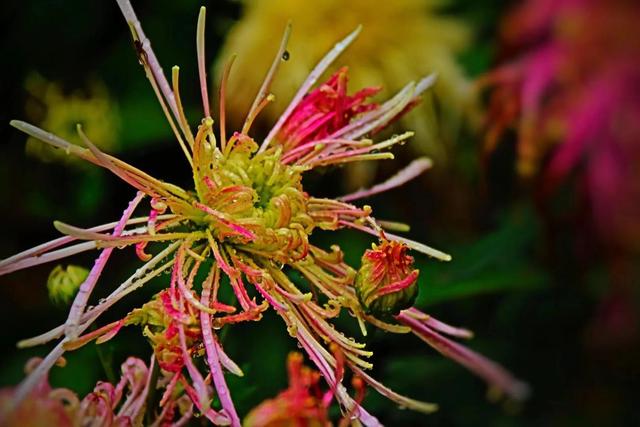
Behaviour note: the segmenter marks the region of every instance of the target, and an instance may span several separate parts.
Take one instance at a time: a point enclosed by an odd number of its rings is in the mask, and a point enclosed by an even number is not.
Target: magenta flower
[[[45,376],[17,406],[12,408],[15,390],[9,389],[0,389],[0,413],[4,426],[10,427],[27,426],[39,427],[44,425],[54,427],[90,426],[97,427],[122,427],[141,425],[147,398],[151,385],[151,370],[139,359],[130,357],[121,365],[121,378],[117,384],[99,382],[91,393],[80,400],[73,391],[62,388],[51,388]],[[42,362],[33,358],[27,365],[29,371]],[[161,423],[173,420],[165,417],[157,419],[154,425],[167,425]],[[167,406],[175,405],[175,400],[171,399]],[[171,425],[181,425],[179,422]]]
[[[573,175],[577,176],[589,202],[596,227],[603,241],[621,247],[637,246],[640,236],[640,180],[637,172],[640,167],[640,127],[637,123],[640,116],[640,36],[635,27],[640,8],[638,2],[630,0],[528,0],[505,19],[504,32],[506,44],[519,53],[516,59],[499,67],[484,78],[484,82],[495,86],[492,96],[488,148],[492,149],[504,129],[514,122],[519,132],[518,169],[525,176],[535,175],[546,156],[550,160],[542,165],[542,192],[546,197]]]
[[[424,245],[382,230],[394,224],[375,220],[370,206],[355,206],[351,202],[401,185],[429,168],[430,162],[421,158],[383,184],[337,199],[314,197],[302,189],[302,176],[315,167],[394,157],[387,149],[410,138],[411,131],[376,143],[366,137],[410,109],[434,80],[431,76],[416,84],[410,83],[391,99],[379,105],[365,102],[377,89],[365,89],[353,95],[347,94],[345,69],[312,91],[317,79],[358,34],[359,28],[340,42],[317,65],[265,139],[259,144],[249,135],[254,118],[273,98],[268,89],[285,51],[289,28],[242,129],[228,137],[224,120],[225,85],[232,63],[228,65],[221,84],[219,142],[214,133],[205,76],[204,43],[205,8],[200,10],[197,38],[198,64],[204,116],[194,135],[185,117],[179,93],[179,67],[174,67],[170,87],[128,1],[117,1],[131,29],[140,60],[194,175],[193,190],[186,190],[153,177],[101,151],[78,129],[88,149],[79,147],[24,122],[12,121],[15,127],[44,142],[107,169],[139,191],[117,222],[86,229],[56,222],[56,228],[66,235],[0,262],[0,275],[95,249],[102,251],[79,289],[65,324],[37,337],[19,343],[24,347],[60,339],[56,347],[16,391],[14,405],[18,406],[62,354],[94,340],[99,344],[113,338],[123,326],[140,325],[149,341],[165,382],[165,397],[184,392],[194,410],[216,424],[239,426],[240,422],[224,373],[243,375],[237,364],[226,355],[215,330],[240,322],[259,321],[266,310],[274,310],[320,372],[344,414],[349,414],[369,426],[380,424],[349,394],[342,382],[344,369],[349,369],[370,386],[403,407],[431,413],[437,406],[398,395],[365,373],[372,353],[362,344],[335,329],[331,321],[345,310],[357,319],[364,335],[367,323],[394,333],[412,332],[444,354],[465,365],[500,390],[517,399],[525,396],[527,388],[498,366],[439,334],[468,337],[470,333],[443,324],[413,308],[403,311],[413,300],[398,293],[417,292],[417,272],[408,268],[412,258],[404,254],[409,248],[444,261],[451,257]],[[386,272],[384,284],[374,290],[373,303],[379,298],[390,318],[371,310],[370,298],[357,290],[356,275],[370,275],[365,264],[359,273],[344,262],[340,248],[334,245],[327,251],[309,241],[313,230],[334,230],[343,228],[360,230],[381,239],[380,248],[394,247],[378,266]],[[133,246],[143,264],[110,295],[92,308],[87,305],[113,250]],[[84,333],[107,309],[163,272],[171,272],[170,285],[147,303],[117,321]],[[132,216],[146,196],[150,199],[148,215]],[[234,301],[220,301],[219,290],[227,285],[233,291]],[[293,283],[288,273],[296,270],[307,282],[303,285]],[[220,402],[220,409],[210,406],[215,394]],[[204,357],[206,369],[196,360]]]
[[[321,374],[303,365],[303,354],[293,352],[288,355],[287,368],[289,380],[289,387],[274,398],[266,400],[252,410],[242,422],[247,427],[274,427],[280,425],[325,426],[331,426],[329,419],[328,410],[333,394],[331,390],[323,390],[320,384]]]

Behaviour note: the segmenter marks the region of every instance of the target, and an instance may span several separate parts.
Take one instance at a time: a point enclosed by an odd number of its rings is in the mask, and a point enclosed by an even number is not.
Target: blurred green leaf
[[[121,100],[120,109],[122,124],[122,132],[120,144],[124,150],[129,150],[133,148],[151,144],[159,140],[167,139],[171,137],[171,129],[165,120],[161,109],[152,92],[145,96],[140,96],[141,91],[132,91],[130,95]]]
[[[448,263],[436,263],[430,260],[419,259],[416,264],[421,271],[423,286],[416,305],[423,306],[483,294],[535,289],[545,287],[549,281],[548,275],[531,264],[533,246],[539,230],[539,224],[531,209],[518,209],[505,220],[499,229],[466,246],[452,249],[453,260]]]
[[[421,295],[418,299],[417,306],[424,306],[439,303],[456,299],[466,298],[483,294],[538,289],[545,287],[548,280],[547,275],[531,269],[523,268],[512,271],[488,273],[471,280],[428,287]]]

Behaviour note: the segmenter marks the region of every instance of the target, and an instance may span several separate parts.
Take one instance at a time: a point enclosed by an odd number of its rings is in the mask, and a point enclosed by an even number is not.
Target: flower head
[[[362,257],[361,266],[356,277],[354,286],[359,300],[366,312],[381,316],[397,314],[404,309],[410,308],[414,303],[418,293],[417,279],[420,271],[412,269],[414,258],[406,254],[408,247],[401,242],[383,240],[378,247],[374,244],[371,250],[367,250]]]
[[[287,360],[287,368],[289,380],[289,387],[274,398],[265,401],[251,411],[243,421],[244,425],[248,427],[266,427],[282,425],[300,425],[320,427],[330,425],[328,413],[328,402],[326,397],[331,395],[322,392],[319,383],[321,379],[320,373],[303,365],[303,356],[299,353],[290,353]]]
[[[372,367],[366,346],[336,330],[331,321],[345,310],[353,315],[366,335],[366,323],[393,332],[414,332],[430,344],[439,342],[426,335],[420,312],[381,319],[370,308],[382,300],[384,313],[395,314],[401,307],[385,310],[388,300],[416,285],[417,271],[402,279],[412,260],[403,252],[410,248],[445,261],[451,257],[427,246],[383,231],[370,206],[356,206],[352,201],[401,185],[430,166],[426,160],[418,161],[383,184],[337,199],[313,197],[302,188],[301,176],[319,166],[392,158],[387,149],[411,137],[410,131],[376,143],[364,136],[386,125],[414,105],[418,96],[434,82],[432,76],[407,86],[391,99],[379,105],[363,102],[375,89],[368,89],[349,96],[346,91],[346,71],[342,71],[313,92],[315,81],[358,34],[358,29],[335,46],[311,73],[261,144],[250,136],[251,125],[260,111],[273,99],[268,90],[285,51],[289,29],[241,130],[227,135],[224,109],[228,66],[221,84],[219,139],[215,136],[208,95],[204,63],[204,7],[199,13],[197,41],[198,62],[204,117],[194,134],[185,117],[179,93],[179,67],[173,67],[172,87],[167,82],[129,2],[120,0],[119,4],[131,28],[139,56],[193,174],[193,190],[169,184],[99,150],[79,128],[79,134],[88,148],[78,147],[24,122],[12,121],[13,126],[58,148],[107,169],[139,191],[115,223],[84,229],[58,222],[54,224],[65,236],[0,262],[0,275],[92,249],[100,249],[100,255],[78,291],[65,324],[41,336],[19,343],[24,347],[62,338],[57,346],[17,390],[15,401],[20,402],[61,355],[94,340],[99,344],[113,338],[123,326],[140,325],[151,343],[162,377],[167,381],[165,397],[183,391],[195,409],[216,424],[241,425],[224,374],[244,375],[225,352],[215,330],[241,322],[259,321],[266,310],[274,310],[326,380],[342,411],[361,420],[366,426],[379,424],[342,385],[343,373],[347,368],[372,387],[404,407],[430,413],[436,406],[416,401],[393,392],[363,371]],[[355,287],[356,271],[346,263],[339,247],[333,246],[327,251],[314,244],[310,238],[315,229],[334,230],[347,227],[400,243],[381,243],[391,262],[382,264],[384,286],[372,300],[363,285],[360,300]],[[92,308],[87,303],[114,249],[133,246],[143,265],[108,296]],[[84,333],[113,304],[164,272],[171,272],[169,286],[124,318]],[[522,398],[520,384],[498,366],[479,363],[470,350],[451,346],[446,354],[463,363],[506,393]],[[148,215],[133,217],[145,197],[149,197]],[[223,286],[231,289],[234,299],[225,300],[219,291]],[[297,285],[289,276],[295,270],[306,283]],[[210,406],[215,393],[222,408]],[[206,371],[196,361],[200,357],[206,360]],[[403,308],[411,298],[401,297]],[[376,270],[367,274],[378,279]]]
[[[540,174],[543,182],[541,194],[548,196],[575,174],[581,182],[594,215],[596,227],[604,241],[621,247],[636,246],[640,232],[636,218],[640,215],[640,187],[637,172],[640,162],[640,128],[635,119],[640,111],[640,38],[635,28],[640,9],[637,2],[625,0],[565,0],[561,1],[531,0],[524,3],[504,19],[504,43],[516,52],[516,57],[488,74],[483,81],[494,86],[490,108],[491,125],[487,139],[487,150],[492,150],[507,127],[514,123],[518,131],[518,170],[525,178]]]
[[[27,398],[22,401],[17,407],[12,407],[12,401],[15,391],[13,388],[4,388],[0,389],[0,420],[4,426],[13,427],[23,426],[28,427],[36,427],[44,425],[50,425],[53,427],[63,427],[72,426],[72,416],[67,405],[64,398],[67,394],[73,397],[69,400],[76,400],[75,396],[72,392],[66,393],[55,392],[45,379],[30,392]],[[28,374],[33,369],[33,364],[38,364],[37,360],[28,362],[26,370]]]
[[[81,425],[89,425],[97,427],[130,426],[141,426],[150,385],[151,372],[142,360],[130,357],[121,365],[121,380],[116,384],[98,382],[93,391],[80,400],[72,390],[61,388],[52,388],[45,377],[15,409],[10,406],[16,390],[8,388],[0,389],[0,419],[6,427],[30,426],[37,427],[45,425],[53,427],[69,427]],[[27,366],[28,370],[34,369],[42,360],[32,359]]]
[[[55,303],[62,304],[67,304],[72,300],[81,284],[86,280],[89,272],[86,268],[74,265],[69,265],[65,268],[58,264],[50,273],[47,282],[47,288],[49,292],[50,299]]]

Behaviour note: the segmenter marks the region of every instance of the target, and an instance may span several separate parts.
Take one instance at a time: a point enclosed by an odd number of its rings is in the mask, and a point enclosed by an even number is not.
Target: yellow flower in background
[[[228,82],[228,92],[234,95],[227,100],[227,109],[231,122],[241,123],[264,77],[264,71],[270,64],[278,40],[287,22],[291,19],[294,35],[288,49],[292,60],[283,66],[286,71],[274,81],[272,92],[276,97],[274,105],[265,109],[262,118],[269,122],[278,118],[290,98],[323,54],[334,44],[336,37],[346,34],[359,24],[363,26],[362,36],[345,52],[341,62],[351,66],[350,79],[354,87],[384,86],[381,98],[397,92],[407,82],[433,72],[437,73],[438,80],[435,86],[435,100],[425,99],[421,106],[402,119],[401,127],[414,129],[416,134],[414,147],[440,161],[445,158],[446,146],[454,137],[463,114],[472,110],[474,93],[455,57],[469,42],[469,30],[458,21],[436,14],[440,0],[400,0],[388,1],[354,0],[347,2],[336,0],[312,0],[306,1],[284,0],[246,0],[243,16],[230,31],[215,68],[216,82],[220,80],[225,63],[231,55],[238,54]]]
[[[67,140],[73,142],[80,142],[76,129],[76,124],[81,124],[84,129],[91,133],[96,144],[102,149],[114,152],[118,151],[119,116],[114,101],[110,99],[107,89],[101,82],[94,81],[87,85],[86,90],[76,90],[67,94],[59,83],[48,81],[38,74],[32,74],[25,83],[26,90],[30,96],[25,107],[27,116],[34,122]],[[58,149],[45,145],[31,137],[27,140],[26,149],[27,153],[49,162],[54,161],[81,165],[82,163]]]

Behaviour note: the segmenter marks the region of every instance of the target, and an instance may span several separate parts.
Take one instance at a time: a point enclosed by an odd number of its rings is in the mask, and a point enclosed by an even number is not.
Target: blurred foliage
[[[475,426],[558,425],[572,426],[637,425],[640,415],[636,406],[639,346],[637,338],[603,346],[594,341],[591,327],[609,272],[598,258],[581,256],[582,228],[550,226],[515,178],[513,140],[502,145],[486,166],[478,162],[478,135],[462,134],[457,143],[453,163],[436,178],[428,175],[390,194],[366,202],[373,205],[379,218],[396,219],[413,225],[411,236],[453,254],[453,261],[443,264],[417,256],[416,265],[421,271],[418,307],[477,332],[469,345],[504,364],[532,385],[533,398],[520,406],[486,401],[484,385],[462,368],[430,351],[411,337],[399,337],[372,330],[366,340],[375,353],[373,375],[405,395],[440,403],[441,411],[429,417],[398,409],[370,390],[364,404],[389,425]],[[7,126],[10,118],[24,118],[27,96],[23,83],[30,73],[37,72],[71,90],[91,76],[102,80],[119,107],[121,157],[150,173],[181,185],[190,183],[189,171],[176,161],[178,149],[139,63],[115,2],[61,2],[4,0],[0,22],[4,31],[0,49],[7,61],[2,85],[0,183],[4,224],[0,246],[1,258],[58,235],[50,224],[53,218],[84,226],[111,221],[131,197],[131,189],[97,168],[69,169],[59,164],[45,164],[24,155],[25,137]],[[44,348],[16,350],[15,342],[55,327],[66,319],[65,310],[50,304],[45,283],[53,265],[0,277],[0,323],[4,326],[0,347],[0,386],[15,384],[23,377],[23,365],[30,356],[46,354]],[[286,387],[285,358],[295,347],[277,316],[269,315],[259,324],[246,324],[223,332],[226,350],[245,372],[245,378],[228,377],[240,414]],[[192,125],[199,119],[194,36],[198,1],[136,1],[137,10],[165,71],[177,63],[186,79],[181,89]],[[149,357],[148,347],[132,327],[112,341],[99,346],[91,345],[69,354],[67,368],[53,368],[50,382],[87,394],[98,379],[108,379],[127,356]],[[507,6],[503,1],[447,1],[444,10],[471,25],[477,40],[459,57],[468,74],[475,77],[488,69],[496,52],[496,24]],[[208,58],[215,58],[228,28],[241,13],[238,1],[221,1],[208,4],[212,10],[207,45]],[[131,249],[114,256],[113,267],[99,284],[96,299],[107,293],[137,261]],[[357,267],[363,250],[373,241],[357,233],[344,231],[338,240],[349,262]],[[329,170],[305,183],[317,195],[340,189],[342,170]],[[168,277],[160,277],[104,320],[114,320],[167,284]],[[379,179],[391,175],[408,156],[400,152],[399,161],[387,163],[377,174]],[[74,264],[90,268],[93,253],[75,257]],[[321,232],[312,237],[321,247],[331,244]],[[352,332],[350,318],[338,325]]]

